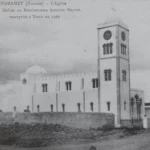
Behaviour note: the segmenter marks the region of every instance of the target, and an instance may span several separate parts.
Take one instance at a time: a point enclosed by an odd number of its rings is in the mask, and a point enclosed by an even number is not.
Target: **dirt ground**
[[[102,130],[103,129],[92,129],[88,130],[78,129],[73,129],[71,128],[58,125],[22,125],[14,125],[8,126],[4,125],[0,125],[0,150],[89,150],[92,145],[96,147],[96,150],[150,150],[150,130],[146,130],[140,129],[142,130],[134,129],[112,129],[110,130],[106,128]]]
[[[150,150],[150,131],[141,134],[135,135],[121,139],[110,140],[101,142],[99,141],[94,142],[90,143],[80,144],[74,144],[68,145],[54,146],[35,148],[19,148],[7,146],[2,146],[1,145],[0,150],[89,150],[89,149],[91,145],[95,146],[97,150]]]

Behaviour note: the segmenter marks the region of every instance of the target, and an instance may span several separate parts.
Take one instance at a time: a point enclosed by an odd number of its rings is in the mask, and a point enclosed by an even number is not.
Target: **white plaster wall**
[[[85,112],[92,112],[91,109],[90,104],[92,101],[94,105],[93,106],[93,112],[98,112],[98,89],[96,88],[91,90],[86,90],[85,93]]]
[[[107,112],[114,113],[116,117],[115,116],[116,123],[117,121],[117,80],[116,75],[117,77],[116,66],[116,58],[117,50],[116,46],[117,42],[116,43],[117,35],[117,30],[116,26],[110,26],[112,27],[103,28],[99,30],[99,34],[100,42],[99,40],[100,48],[100,102],[101,100],[100,104],[101,112]],[[103,44],[107,44],[108,43],[113,43],[113,50],[112,54],[103,55]],[[104,70],[107,69],[111,69],[112,71],[112,77],[111,81],[105,81]],[[112,36],[109,40],[105,40],[103,36],[105,31],[106,31],[109,30],[112,32]],[[110,103],[110,111],[108,111],[107,104],[108,100]]]
[[[114,113],[116,116],[117,112],[117,90],[116,73],[116,59],[114,58],[110,59],[105,59],[101,60],[100,65],[100,78],[101,76],[100,83],[100,94],[101,96],[100,95],[101,103],[101,112],[107,112]],[[105,81],[104,75],[104,71],[105,69],[109,69],[109,67],[112,71],[112,80],[110,81]],[[111,104],[110,105],[110,111],[107,110],[107,103],[109,100]]]
[[[83,92],[79,91],[68,91],[66,92],[60,92],[58,95],[58,111],[62,112],[62,105],[64,102],[65,106],[65,111],[68,112],[77,112],[78,110],[77,103],[80,103],[81,105],[81,112],[85,111],[83,109]]]
[[[129,70],[128,61],[124,59],[120,58],[120,83],[121,87],[120,85],[121,102],[121,119],[129,119],[130,117],[130,105],[129,90],[130,92],[129,85]],[[122,78],[122,70],[126,70],[127,74],[126,75],[126,81],[123,81]],[[126,100],[126,109],[124,109],[124,103]]]
[[[24,74],[19,78],[21,78],[20,82],[21,86],[21,106],[20,107],[23,112],[27,107],[28,105],[31,106],[32,105],[31,101],[32,103],[32,98],[33,88],[33,84],[30,76],[25,74]],[[25,79],[27,80],[27,83],[25,84],[22,83],[22,80]]]
[[[34,110],[32,111],[37,112],[37,105],[40,105],[40,111],[43,112],[50,112],[51,110],[50,104],[51,105],[52,103],[53,107],[53,111],[56,112],[56,93],[46,93],[42,94],[34,94],[33,96],[33,100]]]

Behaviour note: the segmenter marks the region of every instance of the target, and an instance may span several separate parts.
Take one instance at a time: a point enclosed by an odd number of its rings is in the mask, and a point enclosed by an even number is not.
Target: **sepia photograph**
[[[0,0],[0,150],[150,150],[150,65],[150,37],[150,0],[47,0]]]

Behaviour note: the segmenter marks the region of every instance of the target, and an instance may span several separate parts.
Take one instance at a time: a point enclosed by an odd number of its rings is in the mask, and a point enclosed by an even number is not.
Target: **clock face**
[[[23,84],[26,84],[27,82],[26,78],[25,80],[24,78],[22,81]]]
[[[107,30],[109,31],[105,31],[103,36],[104,36],[105,41],[106,40],[109,40],[110,39],[112,35],[111,31]]]
[[[122,32],[121,35],[123,41],[127,40],[126,39],[126,37],[125,32]]]

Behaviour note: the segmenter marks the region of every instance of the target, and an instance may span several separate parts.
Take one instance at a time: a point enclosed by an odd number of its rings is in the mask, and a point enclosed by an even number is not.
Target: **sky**
[[[145,100],[150,101],[149,97],[150,97],[150,59],[150,37],[149,39],[150,31],[150,0],[77,0],[65,0],[70,8],[80,8],[81,12],[71,13],[61,13],[61,18],[53,20],[49,19],[45,20],[37,19],[26,20],[26,19],[19,20],[15,19],[9,19],[8,16],[12,13],[4,13],[0,12],[0,81],[1,85],[0,90],[1,91],[13,88],[9,81],[18,82],[20,73],[22,73],[29,67],[33,65],[39,65],[48,70],[49,75],[67,73],[96,71],[97,55],[97,25],[104,22],[109,17],[113,15],[119,16],[128,26],[130,31],[130,51],[131,73],[131,87],[143,89],[145,93]],[[116,10],[114,13],[111,9],[112,5]],[[15,6],[11,7],[15,9]],[[2,9],[1,5],[0,9]]]

